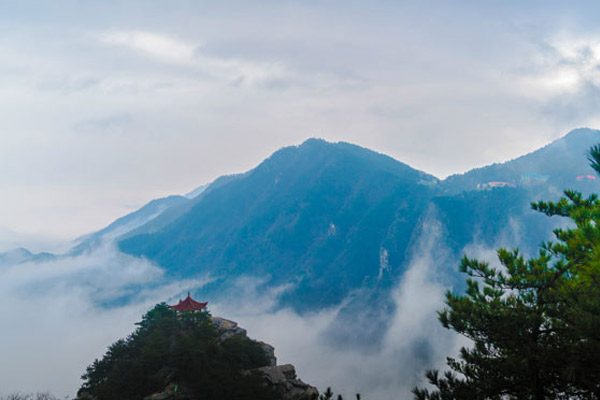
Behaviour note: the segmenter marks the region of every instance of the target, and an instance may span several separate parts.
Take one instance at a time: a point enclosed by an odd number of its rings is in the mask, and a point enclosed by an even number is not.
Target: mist
[[[457,356],[459,347],[469,345],[466,339],[442,327],[437,320],[437,311],[443,308],[445,291],[452,289],[451,270],[457,268],[457,261],[445,244],[448,233],[438,219],[433,206],[423,216],[417,238],[409,251],[410,262],[390,294],[394,304],[380,342],[375,345],[344,347],[329,340],[332,330],[368,330],[369,319],[359,318],[353,321],[335,319],[345,302],[333,307],[301,315],[290,309],[277,308],[278,299],[290,286],[265,288],[266,277],[239,277],[234,283],[236,296],[216,302],[207,299],[212,315],[234,320],[247,330],[250,337],[274,345],[279,364],[293,363],[300,378],[322,391],[329,387],[346,398],[353,398],[357,392],[369,400],[412,399],[411,388],[425,385],[424,371],[434,368],[445,370],[446,356]],[[88,253],[76,256],[60,256],[51,261],[0,266],[0,320],[4,322],[0,335],[0,393],[49,391],[57,396],[75,395],[85,369],[93,360],[102,356],[110,344],[132,332],[143,314],[159,302],[174,303],[188,291],[199,289],[210,280],[204,279],[168,282],[162,269],[146,260],[124,255],[108,242]],[[474,242],[464,248],[467,254],[494,262],[495,251]],[[521,230],[515,221],[498,238],[507,242],[515,240]]]
[[[422,231],[418,240],[411,252],[413,256],[408,268],[394,289],[392,295],[395,305],[395,312],[390,317],[389,327],[380,345],[351,348],[339,348],[326,339],[340,307],[334,307],[306,316],[301,316],[289,309],[272,311],[273,295],[278,294],[277,290],[240,302],[229,304],[217,304],[210,308],[213,313],[235,320],[246,329],[251,337],[268,342],[275,347],[279,364],[291,363],[295,365],[300,378],[324,391],[327,387],[349,399],[359,392],[365,399],[377,400],[392,399],[412,399],[411,389],[416,385],[425,385],[424,373],[427,369],[436,368],[444,369],[446,357],[457,354],[459,347],[468,343],[465,339],[441,327],[437,319],[436,311],[443,309],[444,295],[449,288],[443,270],[445,265],[438,262],[449,254],[444,245],[444,229],[431,211],[421,226]],[[360,323],[370,323],[357,318],[356,324],[350,323],[341,329],[359,330],[368,328]]]
[[[74,395],[81,383],[80,377],[93,360],[102,356],[108,345],[132,332],[135,322],[156,303],[166,300],[189,287],[199,287],[203,282],[198,280],[159,284],[163,274],[162,270],[149,262],[124,255],[111,246],[104,246],[91,253],[75,257],[60,257],[53,261],[0,266],[0,320],[2,324],[0,337],[0,396],[15,392],[22,393],[48,391],[58,396]]]

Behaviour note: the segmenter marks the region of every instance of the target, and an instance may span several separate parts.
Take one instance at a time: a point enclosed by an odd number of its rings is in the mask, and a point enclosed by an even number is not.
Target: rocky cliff
[[[290,364],[281,365],[277,365],[277,361],[274,347],[267,343],[260,341],[256,341],[262,347],[269,362],[268,366],[258,368],[246,371],[248,374],[253,373],[259,373],[262,377],[264,386],[273,390],[281,400],[312,400],[317,399],[319,394],[316,388],[304,382],[298,378],[294,366]],[[144,400],[199,400],[198,394],[191,389],[188,382],[181,382],[177,383],[169,383],[162,392],[156,393],[145,397]],[[219,341],[223,342],[235,336],[241,336],[247,338],[247,332],[234,321],[218,317],[212,317],[212,321],[217,328],[219,335]]]
[[[160,303],[146,313],[136,325],[134,332],[110,345],[102,358],[94,360],[87,368],[82,377],[83,381],[76,400],[303,400],[314,400],[318,395],[317,389],[299,380],[292,365],[277,365],[274,348],[268,344],[248,338],[246,331],[233,321],[212,316],[206,309],[192,312],[178,311],[164,303]]]

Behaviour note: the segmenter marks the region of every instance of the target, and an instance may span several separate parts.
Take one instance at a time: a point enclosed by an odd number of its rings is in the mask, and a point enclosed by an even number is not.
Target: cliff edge
[[[268,366],[261,367],[244,371],[248,374],[251,373],[258,373],[262,379],[263,385],[277,394],[277,400],[314,400],[318,398],[319,392],[315,387],[305,383],[297,377],[295,368],[292,364],[277,365],[277,361],[274,347],[267,343],[248,338],[247,331],[239,326],[237,322],[219,317],[211,317],[212,322],[216,327],[219,335],[218,340],[224,342],[236,336],[246,338],[259,344],[263,350],[269,362]],[[199,400],[198,394],[190,389],[190,385],[185,382],[177,383],[169,383],[163,391],[145,397],[144,400]]]
[[[319,394],[316,388],[299,380],[293,365],[277,365],[274,346],[248,338],[246,331],[234,321],[212,316],[204,309],[206,303],[198,303],[202,309],[191,311],[177,310],[189,304],[184,302],[177,306],[158,304],[143,317],[132,334],[113,343],[102,358],[89,365],[82,377],[84,382],[78,392],[76,400],[295,400],[315,400]]]

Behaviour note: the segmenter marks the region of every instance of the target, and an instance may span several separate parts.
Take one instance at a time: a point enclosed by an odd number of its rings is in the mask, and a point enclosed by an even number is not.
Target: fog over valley
[[[528,199],[557,196],[562,185],[573,184],[586,192],[596,180],[576,178],[586,165],[576,159],[598,136],[598,130],[576,130],[553,144],[516,160],[441,181],[379,153],[345,143],[329,143],[318,139],[282,149],[245,174],[223,177],[185,196],[159,198],[91,234],[81,237],[64,253],[35,253],[22,248],[0,254],[0,318],[11,323],[0,333],[2,393],[47,390],[59,395],[73,395],[79,385],[79,376],[92,359],[100,357],[111,342],[130,333],[134,322],[157,302],[175,303],[188,291],[208,302],[212,314],[237,321],[251,336],[274,345],[280,363],[293,363],[301,377],[322,390],[329,386],[348,397],[359,392],[371,399],[408,398],[412,387],[424,384],[424,372],[432,367],[443,368],[447,356],[469,341],[439,326],[436,313],[443,305],[446,289],[463,290],[457,267],[459,258],[465,253],[498,264],[494,250],[499,246],[520,246],[525,253],[534,253],[538,244],[550,238],[552,226],[564,225],[564,221],[550,220],[529,210]],[[505,187],[483,188],[472,181],[492,182],[499,173],[507,179]],[[533,183],[521,177],[543,169],[551,175]],[[558,151],[564,160],[558,165],[545,162]]]
[[[0,400],[272,400],[505,399],[600,399],[600,287],[600,202],[594,194],[600,192],[600,3],[547,1],[459,2],[379,1],[177,1],[138,0],[93,2],[33,0],[0,4]]]

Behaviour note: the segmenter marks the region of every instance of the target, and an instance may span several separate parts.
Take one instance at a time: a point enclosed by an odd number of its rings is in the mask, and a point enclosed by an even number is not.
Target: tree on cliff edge
[[[208,312],[178,313],[163,303],[156,306],[146,314],[131,335],[112,344],[102,359],[93,361],[82,377],[84,382],[78,394],[101,400],[139,400],[151,394],[162,391],[168,384],[186,385],[199,400],[240,399],[274,399],[274,393],[263,385],[261,376],[244,371],[268,365],[268,360],[260,344],[240,335],[221,341]]]
[[[435,390],[415,388],[413,392],[417,400],[482,399],[600,399],[600,202],[595,194],[585,198],[578,192],[565,191],[565,196],[557,202],[540,202],[531,204],[533,208],[550,216],[562,216],[571,220],[573,227],[554,230],[556,241],[543,244],[536,258],[526,259],[516,250],[497,250],[502,268],[494,268],[487,263],[465,257],[461,260],[460,270],[468,275],[466,295],[459,295],[448,292],[446,296],[446,308],[438,314],[443,326],[464,335],[472,341],[472,346],[462,348],[458,359],[448,357],[449,371],[441,375],[436,370],[428,371],[427,377]],[[600,146],[594,146],[589,154],[592,167],[600,174]]]

